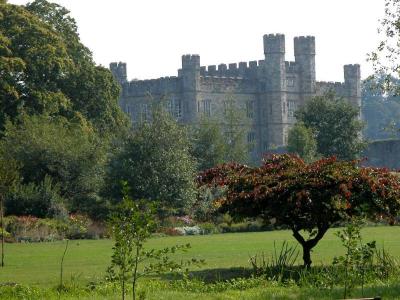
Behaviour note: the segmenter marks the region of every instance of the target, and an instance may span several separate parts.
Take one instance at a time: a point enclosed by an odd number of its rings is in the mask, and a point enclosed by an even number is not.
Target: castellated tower
[[[110,69],[113,75],[117,80],[120,84],[122,84],[127,82],[127,67],[126,63],[118,62],[120,63],[111,63],[110,65]]]
[[[258,159],[266,152],[277,147],[285,146],[287,142],[287,134],[290,127],[295,123],[294,112],[313,96],[322,95],[329,91],[333,91],[339,96],[343,97],[356,107],[361,108],[361,86],[360,65],[344,65],[344,82],[316,82],[315,64],[316,46],[315,37],[311,36],[294,37],[294,49],[295,61],[285,61],[285,36],[281,34],[268,34],[263,36],[264,59],[225,64],[206,66],[200,66],[200,55],[182,55],[182,67],[178,71],[178,76],[164,77],[156,79],[127,81],[126,63],[111,63],[109,68],[122,87],[120,102],[121,107],[131,118],[133,123],[148,119],[149,97],[165,102],[166,106],[174,117],[180,122],[188,124],[195,123],[200,115],[217,116],[222,111],[228,99],[233,99],[246,114],[248,118],[248,130],[247,141],[253,145],[253,158]]]
[[[360,109],[361,107],[361,76],[360,65],[356,64],[352,65],[345,65],[344,68],[344,77],[345,81],[344,83],[346,91],[346,97],[350,102],[351,104]]]
[[[264,102],[268,112],[262,122],[266,122],[267,126],[267,135],[266,139],[269,145],[282,145],[286,144],[286,133],[288,128],[287,119],[287,113],[286,109],[287,105],[287,94],[285,62],[285,37],[281,34],[270,34],[263,37],[264,45],[265,65],[261,67],[265,76],[265,88],[259,98],[260,103]]]
[[[300,105],[303,105],[305,101],[311,97],[315,94],[316,86],[315,58],[315,37],[311,36],[304,37],[296,37],[294,40],[294,48],[295,62],[298,67],[299,83],[301,95],[300,96]]]
[[[181,86],[183,105],[183,109],[185,113],[183,116],[182,121],[186,123],[190,123],[196,121],[197,94],[200,89],[200,55],[182,55],[182,69],[178,70],[178,77],[181,78]]]

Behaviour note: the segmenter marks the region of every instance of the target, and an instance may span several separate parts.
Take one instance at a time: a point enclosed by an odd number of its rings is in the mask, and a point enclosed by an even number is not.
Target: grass
[[[275,231],[269,232],[222,234],[215,235],[153,238],[146,244],[150,248],[159,248],[176,244],[191,243],[192,249],[185,256],[205,259],[207,264],[201,270],[193,270],[196,277],[204,279],[226,279],[234,277],[240,277],[248,273],[250,266],[248,262],[249,255],[264,252],[268,255],[273,249],[274,240],[278,246],[285,240],[293,245],[297,244],[291,235],[290,231]],[[14,244],[6,244],[6,266],[0,269],[0,283],[17,283],[39,288],[48,288],[53,287],[59,282],[59,266],[62,254],[65,246],[65,242],[55,242],[53,243]],[[112,240],[83,240],[81,241],[71,241],[64,262],[64,277],[66,282],[78,283],[82,285],[92,281],[96,282],[104,277],[105,271],[110,262],[111,250],[113,244]],[[211,292],[205,296],[195,292],[191,293],[187,291],[165,291],[161,294],[149,291],[149,299],[186,299],[190,297],[194,299],[312,299],[310,292],[318,295],[317,290],[307,289],[301,289],[295,286],[286,288],[270,286],[246,289],[245,295],[238,291]],[[364,241],[376,240],[379,246],[383,246],[395,257],[400,258],[400,227],[392,227],[381,226],[364,228],[362,232]],[[326,235],[313,252],[312,257],[315,264],[329,264],[334,256],[343,254],[339,239],[333,234],[339,229],[330,229]],[[379,287],[385,290],[374,291],[383,295],[393,291],[394,295],[400,295],[400,285],[395,285],[388,288],[383,284]],[[94,298],[79,297],[79,299],[112,299],[98,295]],[[317,299],[325,299],[320,294]],[[50,294],[46,298],[53,298]]]

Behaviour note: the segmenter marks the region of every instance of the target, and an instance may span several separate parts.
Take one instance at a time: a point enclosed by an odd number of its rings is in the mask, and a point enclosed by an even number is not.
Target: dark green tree
[[[295,113],[297,121],[303,123],[305,127],[313,131],[317,145],[317,153],[326,157],[334,155],[343,160],[351,160],[357,158],[365,146],[365,142],[362,141],[361,131],[363,127],[363,123],[359,119],[359,110],[343,99],[336,97],[333,93],[329,93],[322,96],[318,96],[313,98],[309,101]]]
[[[221,124],[218,123],[218,120],[212,118],[208,118],[203,116],[200,119],[198,123],[194,125],[191,131],[191,137],[192,147],[191,151],[192,155],[196,158],[198,165],[198,170],[201,171],[215,166],[224,162],[227,149],[227,144],[224,136],[222,131]]]
[[[125,142],[118,153],[112,157],[108,167],[107,178],[108,188],[104,191],[105,195],[111,197],[115,202],[122,198],[121,191],[121,180],[126,181],[131,188],[129,196],[134,199],[146,199],[154,201],[160,201],[161,211],[182,212],[191,206],[195,199],[196,190],[195,185],[195,161],[189,153],[190,145],[186,129],[180,125],[159,104],[151,104],[151,120],[137,124],[132,134]]]
[[[17,120],[23,112],[31,115],[44,113],[55,116],[63,116],[69,119],[73,119],[78,117],[86,119],[97,129],[102,132],[110,132],[117,131],[119,127],[128,125],[127,119],[118,106],[119,86],[107,69],[95,65],[90,51],[80,43],[75,22],[66,9],[58,5],[42,0],[37,0],[25,7],[4,3],[0,5],[0,73],[0,129],[3,129],[6,118]]]
[[[80,123],[72,123],[62,118],[54,119],[43,115],[41,116],[23,116],[19,124],[12,124],[9,120],[5,125],[4,136],[0,143],[0,154],[5,160],[14,159],[21,166],[20,170],[23,185],[34,185],[38,187],[35,191],[40,191],[40,187],[45,183],[47,177],[51,178],[51,184],[46,184],[42,190],[48,195],[59,189],[60,196],[66,201],[65,205],[69,210],[89,213],[94,217],[101,217],[103,201],[99,196],[99,191],[103,183],[103,175],[106,158],[106,140],[100,140],[91,128]],[[48,197],[37,197],[33,193],[29,193],[31,199],[47,201]],[[17,193],[9,198],[18,201],[18,196],[25,193]],[[9,203],[13,208],[17,207]]]
[[[288,153],[294,153],[298,155],[307,162],[310,162],[315,159],[317,155],[316,150],[316,141],[314,137],[312,129],[306,127],[301,123],[296,123],[290,130],[288,136]]]

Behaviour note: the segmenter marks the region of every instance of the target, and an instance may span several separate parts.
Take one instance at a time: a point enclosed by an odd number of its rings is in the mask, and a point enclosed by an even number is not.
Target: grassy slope
[[[203,258],[208,262],[204,269],[223,274],[229,273],[229,268],[240,267],[249,267],[248,256],[263,251],[267,254],[272,253],[274,240],[279,246],[283,240],[289,241],[294,245],[296,244],[289,231],[275,231],[272,232],[224,234],[205,236],[197,236],[177,237],[155,238],[149,241],[147,245],[152,248],[159,248],[184,243],[191,243],[193,249],[183,256]],[[33,284],[41,286],[53,286],[57,283],[59,276],[59,262],[65,246],[65,242],[55,242],[57,243],[6,244],[6,267],[0,270],[0,282],[15,282],[25,284]],[[71,241],[65,260],[64,269],[64,277],[68,280],[73,276],[77,277],[80,282],[94,280],[104,276],[104,272],[110,261],[112,241],[108,240],[99,240],[97,241]],[[383,244],[394,255],[400,258],[400,227],[371,227],[363,230],[364,241],[376,240],[379,246]],[[339,240],[333,234],[338,229],[331,229],[313,252],[313,259],[315,263],[330,263],[333,256],[343,253]],[[198,272],[201,276],[204,272]],[[207,271],[203,274],[211,273]],[[236,275],[241,273],[236,271]]]

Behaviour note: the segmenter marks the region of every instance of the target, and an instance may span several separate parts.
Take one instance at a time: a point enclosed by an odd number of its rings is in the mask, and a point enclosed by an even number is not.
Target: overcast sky
[[[53,0],[69,9],[77,22],[82,42],[92,50],[96,63],[108,66],[111,61],[123,61],[128,63],[128,77],[142,79],[177,75],[177,69],[181,66],[181,54],[200,54],[201,65],[238,62],[263,59],[262,36],[267,33],[283,33],[286,37],[286,60],[293,60],[293,36],[314,35],[316,39],[316,64],[317,80],[336,81],[343,81],[343,64],[360,63],[363,77],[368,76],[372,71],[371,63],[366,62],[367,54],[375,49],[380,39],[377,30],[384,11],[384,0],[200,0]],[[29,2],[24,0],[9,0],[8,3],[23,4]]]

